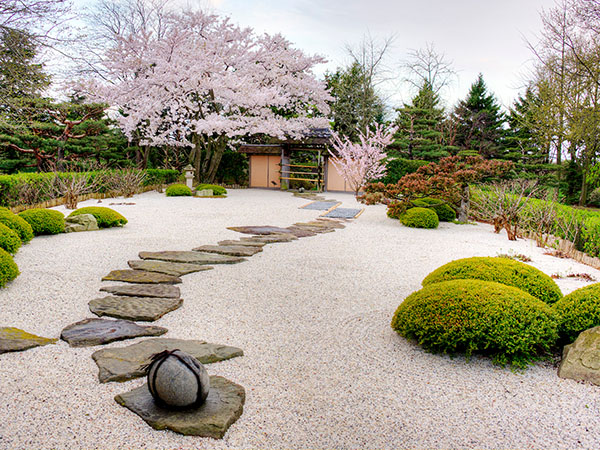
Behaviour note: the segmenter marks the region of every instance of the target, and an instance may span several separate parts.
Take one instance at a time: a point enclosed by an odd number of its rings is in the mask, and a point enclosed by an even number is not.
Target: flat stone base
[[[150,284],[178,284],[183,281],[178,277],[156,272],[150,272],[142,270],[112,270],[109,274],[102,278],[102,281],[119,281],[131,283]]]
[[[153,297],[111,296],[108,296],[101,298],[93,299],[88,304],[91,312],[101,317],[106,316],[135,321],[155,321],[166,314],[179,308],[184,300],[180,299]]]
[[[157,430],[168,429],[181,434],[222,439],[230,426],[242,415],[245,398],[245,391],[243,387],[219,376],[210,376],[210,391],[205,403],[197,409],[178,411],[163,409],[156,405],[148,389],[147,384],[128,392],[116,396],[115,401],[138,415],[152,427]]]
[[[40,346],[56,343],[57,339],[46,338],[34,335],[17,328],[11,327],[0,327],[0,354],[8,352],[21,351]]]
[[[70,325],[64,328],[61,333],[61,338],[67,342],[73,347],[80,347],[100,345],[115,341],[129,339],[142,336],[158,336],[164,334],[168,331],[166,328],[154,326],[141,326],[133,322],[125,320],[112,320],[96,318],[89,318]]]

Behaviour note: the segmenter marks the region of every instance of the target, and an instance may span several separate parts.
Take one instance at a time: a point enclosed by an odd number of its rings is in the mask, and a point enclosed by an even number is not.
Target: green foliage
[[[192,192],[190,188],[183,184],[173,184],[166,189],[166,195],[169,196],[192,196]]]
[[[386,184],[395,184],[405,175],[416,172],[420,167],[425,166],[430,163],[428,161],[420,160],[411,160],[403,158],[394,158],[388,160],[386,164],[386,176],[376,181]]]
[[[84,214],[91,214],[96,218],[99,228],[120,227],[124,225],[128,222],[126,218],[116,211],[106,207],[97,207],[92,206],[88,207],[82,207],[70,213],[68,217],[71,217]]]
[[[223,155],[216,174],[216,180],[222,183],[232,185],[232,184],[243,185],[248,185],[248,172],[249,166],[247,154],[235,152],[237,151],[226,150]]]
[[[37,208],[21,211],[18,215],[31,225],[31,227],[35,236],[47,234],[56,234],[64,232],[65,228],[65,222],[64,215],[59,211],[49,209]]]
[[[227,194],[227,190],[223,187],[218,185],[210,184],[200,184],[195,187],[195,190],[199,191],[200,190],[210,189],[213,191],[213,195],[218,196],[226,195]]]
[[[17,233],[8,227],[0,223],[0,247],[9,253],[14,255],[17,252],[21,245],[21,241]]]
[[[0,224],[3,224],[17,233],[22,243],[26,243],[30,242],[34,235],[32,228],[24,219],[17,215],[12,213],[10,210],[4,208],[0,208]]]
[[[9,253],[4,250],[5,249],[0,248],[0,288],[4,287],[7,283],[15,279],[20,273],[17,266],[12,257]]]
[[[553,306],[559,318],[559,338],[561,343],[570,343],[574,341],[580,333],[590,328],[600,325],[600,283],[578,289],[567,295],[555,303]]]
[[[387,216],[392,219],[399,219],[402,215],[407,209],[407,202],[403,202],[395,200],[389,203],[387,207]]]
[[[439,219],[436,213],[433,209],[427,208],[415,207],[408,210],[399,217],[402,224],[408,227],[421,228],[428,228],[430,229],[437,228],[439,224]]]
[[[518,288],[487,281],[475,280],[452,280],[426,286],[421,290],[412,294],[404,300],[397,309],[392,320],[392,328],[404,337],[415,340],[426,349],[435,352],[450,353],[465,352],[468,358],[472,353],[481,353],[491,356],[494,362],[500,364],[511,364],[521,369],[544,353],[549,352],[557,338],[557,320],[551,307]]]
[[[422,282],[423,286],[434,284],[450,280],[461,279],[473,279],[496,282],[509,286],[517,287],[542,301],[549,304],[554,303],[562,297],[562,293],[552,278],[535,268],[522,262],[500,257],[472,257],[453,261],[442,266],[430,273]]]
[[[179,178],[180,172],[176,170],[166,169],[145,169],[146,175],[143,184],[145,186],[153,186],[163,184],[170,184],[176,182]]]
[[[456,219],[456,213],[453,208],[448,205],[447,203],[440,199],[427,197],[421,199],[413,200],[412,203],[415,207],[420,207],[429,208],[433,209],[436,213],[440,221],[445,222],[450,222]]]
[[[595,188],[590,194],[588,198],[588,205],[596,207],[600,207],[600,186],[599,188]]]

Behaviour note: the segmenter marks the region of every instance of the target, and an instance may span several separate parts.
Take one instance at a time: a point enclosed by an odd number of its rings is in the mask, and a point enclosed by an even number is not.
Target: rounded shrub
[[[450,222],[456,219],[456,213],[453,208],[446,203],[442,200],[434,198],[424,198],[412,201],[412,204],[416,207],[429,207],[435,211],[440,221],[445,222]]]
[[[557,301],[553,306],[557,314],[559,321],[558,328],[560,343],[570,343],[574,341],[580,333],[590,328],[600,325],[600,283],[596,283],[576,290]]]
[[[437,228],[439,223],[438,217],[435,211],[429,208],[415,207],[408,210],[400,216],[400,220],[403,225],[416,228]]]
[[[174,184],[167,187],[166,191],[166,195],[169,196],[191,196],[192,192],[190,188],[183,184]]]
[[[200,184],[194,188],[198,191],[199,190],[210,189],[213,191],[213,195],[218,196],[227,194],[227,190],[223,187],[218,185],[208,184]]]
[[[481,353],[491,356],[495,363],[525,367],[529,362],[550,351],[557,339],[557,321],[554,311],[550,306],[517,288],[492,282],[476,280],[453,280],[427,286],[406,298],[396,311],[391,324],[393,329],[404,337],[415,340],[427,350],[451,354],[463,351],[468,357],[473,353]]]
[[[87,207],[80,208],[72,212],[68,217],[71,217],[84,214],[90,214],[95,217],[99,228],[119,227],[124,225],[128,222],[126,218],[116,211],[110,208],[93,206]]]
[[[31,225],[21,217],[15,214],[8,210],[0,209],[0,223],[10,228],[18,234],[20,239],[24,243],[28,243],[34,236],[34,234]]]
[[[430,273],[422,282],[423,286],[455,279],[474,279],[486,281],[491,281],[519,288],[542,301],[549,304],[553,303],[562,298],[562,293],[552,278],[532,266],[511,259],[499,257],[472,257],[453,261],[442,266]]]
[[[10,254],[4,250],[0,248],[0,288],[4,287],[7,283],[15,279],[19,275],[19,271],[17,266]]]
[[[31,227],[35,236],[46,234],[56,234],[64,232],[65,226],[64,214],[59,211],[49,209],[37,208],[21,211],[18,215],[25,220]]]
[[[397,201],[391,201],[387,206],[387,215],[389,218],[396,219],[400,219],[400,217],[406,210],[406,203],[401,202],[396,200]]]
[[[17,252],[21,245],[21,241],[17,233],[8,227],[0,223],[0,247],[9,253],[14,255]]]

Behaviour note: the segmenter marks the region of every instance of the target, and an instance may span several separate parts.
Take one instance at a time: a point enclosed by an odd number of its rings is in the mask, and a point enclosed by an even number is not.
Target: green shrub
[[[126,218],[116,211],[106,207],[99,207],[91,206],[77,209],[70,214],[69,217],[85,214],[91,214],[96,218],[99,228],[119,227],[124,225],[128,222]]]
[[[392,320],[392,328],[402,336],[415,340],[426,349],[436,352],[449,353],[465,352],[467,357],[476,352],[491,356],[494,362],[500,364],[510,364],[521,368],[544,353],[548,352],[557,340],[557,322],[555,314],[551,307],[523,291],[517,288],[492,282],[476,280],[452,280],[427,286],[406,298],[397,309]]]
[[[376,180],[385,184],[395,184],[404,176],[417,171],[419,167],[424,166],[430,163],[429,161],[419,160],[413,160],[402,158],[390,159],[386,164],[386,177]]]
[[[8,227],[0,223],[0,247],[9,253],[13,255],[17,252],[21,245],[21,241],[17,233]]]
[[[46,234],[56,234],[64,232],[65,224],[64,215],[60,212],[55,210],[39,208],[35,208],[20,212],[19,216],[29,223],[35,236]]]
[[[218,195],[226,195],[227,191],[224,187],[216,185],[210,184],[200,184],[194,188],[198,191],[200,190],[209,189],[213,190],[213,195],[217,196]]]
[[[144,186],[149,186],[174,183],[179,179],[180,173],[179,171],[170,169],[146,169],[146,176],[143,183]]]
[[[438,217],[436,213],[433,209],[427,208],[415,207],[408,210],[399,217],[402,224],[409,227],[422,228],[437,228],[439,223]]]
[[[192,192],[190,188],[183,184],[174,184],[167,187],[166,191],[166,195],[169,196],[191,196]]]
[[[435,211],[440,221],[445,222],[450,222],[456,219],[456,213],[453,208],[446,203],[442,200],[434,198],[422,198],[411,202],[416,207],[429,207]]]
[[[0,223],[10,228],[18,234],[20,239],[22,243],[26,243],[30,242],[34,235],[31,225],[21,217],[13,213],[7,209],[0,209]]]
[[[542,301],[549,304],[557,301],[562,297],[562,293],[552,278],[535,268],[522,262],[500,257],[472,257],[453,261],[442,266],[430,273],[422,282],[423,286],[455,279],[474,279],[486,281],[491,281],[519,288]]]
[[[0,249],[0,288],[4,287],[7,283],[15,279],[19,275],[19,271],[17,266],[10,254],[1,248]]]
[[[390,202],[387,207],[387,215],[389,218],[396,219],[400,219],[400,217],[406,210],[406,203],[395,200]]]
[[[561,343],[570,343],[574,341],[580,333],[590,328],[600,325],[600,283],[578,289],[558,300],[553,306],[558,316],[559,320],[558,332]]]

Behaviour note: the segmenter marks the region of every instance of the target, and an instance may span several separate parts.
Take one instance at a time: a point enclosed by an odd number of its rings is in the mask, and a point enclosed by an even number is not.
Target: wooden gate
[[[280,170],[281,156],[277,155],[250,155],[249,168],[250,177],[249,186],[255,188],[280,188]]]
[[[327,162],[326,182],[325,186],[327,191],[353,192],[349,185],[339,173],[334,165],[329,158]]]

